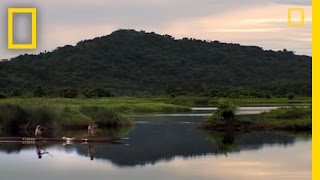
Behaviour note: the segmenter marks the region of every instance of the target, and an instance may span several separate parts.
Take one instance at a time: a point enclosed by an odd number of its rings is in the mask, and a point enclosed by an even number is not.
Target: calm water
[[[117,137],[123,137],[121,142],[105,144],[75,144],[71,145],[55,144],[28,145],[16,144],[0,144],[0,180],[33,180],[37,179],[50,180],[64,179],[73,180],[83,180],[128,179],[133,180],[150,179],[154,180],[161,179],[184,180],[193,179],[201,180],[224,179],[229,180],[256,179],[280,180],[291,179],[311,179],[311,135],[305,134],[294,134],[279,132],[266,132],[239,134],[233,132],[223,133],[205,133],[196,128],[196,122],[204,118],[199,116],[161,116],[135,116],[136,125],[131,129],[120,129],[116,131],[104,131],[99,134]],[[76,132],[57,132],[57,136],[64,134],[71,136],[80,136],[86,132],[78,131]],[[37,156],[37,148],[43,152],[41,159]]]

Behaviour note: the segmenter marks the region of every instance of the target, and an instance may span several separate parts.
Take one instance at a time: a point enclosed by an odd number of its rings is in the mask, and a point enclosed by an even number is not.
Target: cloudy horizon
[[[239,43],[243,45],[250,45],[259,46],[266,50],[278,50],[287,49],[296,52],[296,54],[311,55],[311,49],[312,35],[311,37],[312,14],[311,1],[297,0],[230,0],[226,1],[218,0],[199,0],[195,1],[171,0],[132,0],[128,1],[104,0],[77,0],[61,1],[63,0],[49,1],[19,0],[2,0],[0,3],[0,24],[2,28],[0,40],[0,59],[8,58],[27,53],[37,53],[45,51],[50,51],[59,46],[69,45],[74,45],[79,41],[107,35],[116,30],[121,29],[132,29],[171,35],[178,39],[186,37],[212,41],[216,40],[229,43]],[[7,23],[6,16],[8,7],[36,7],[38,12],[38,50],[7,50]],[[305,26],[301,27],[290,27],[287,23],[288,8],[304,8],[305,12]]]

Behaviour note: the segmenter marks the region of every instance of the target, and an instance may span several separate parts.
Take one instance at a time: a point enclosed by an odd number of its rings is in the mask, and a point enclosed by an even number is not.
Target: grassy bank
[[[300,107],[291,107],[289,108],[281,108],[273,110],[272,111],[263,113],[253,120],[252,119],[242,118],[238,116],[234,117],[231,119],[222,118],[217,115],[219,110],[212,115],[205,119],[199,126],[208,130],[225,131],[229,130],[234,131],[253,131],[277,130],[300,131],[304,131],[311,132],[312,128],[312,111],[310,107],[306,108]]]
[[[277,98],[273,97],[273,98],[266,99],[268,98],[239,98],[231,99],[233,100],[231,101],[240,106],[256,106],[263,105],[282,104],[311,104],[312,100],[311,97],[296,97],[295,99],[281,98]],[[153,100],[156,100],[168,103],[180,105],[193,106],[217,106],[218,103],[221,98],[209,97],[195,97],[180,96],[173,98],[165,97],[153,98]]]
[[[112,127],[126,126],[132,123],[130,119],[124,114],[133,113],[145,113],[162,112],[166,113],[173,112],[183,112],[192,111],[189,107],[177,105],[169,104],[162,102],[154,101],[143,98],[122,97],[120,98],[109,98],[87,99],[83,99],[79,98],[75,99],[59,98],[16,98],[0,99],[0,127],[10,129],[26,129],[33,128],[39,124],[52,128],[57,128],[61,127],[77,129],[82,128],[86,128],[89,123],[96,122],[99,126]]]
[[[115,97],[113,98],[107,98],[87,99],[77,98],[73,99],[63,98],[16,98],[0,99],[0,104],[16,104],[29,106],[30,105],[35,105],[48,106],[46,105],[54,106],[58,106],[62,107],[66,106],[74,108],[78,108],[81,106],[97,106],[106,108],[117,112],[124,113],[145,113],[162,112],[166,113],[175,112],[187,112],[192,110],[189,107],[180,105],[169,104],[164,101],[160,101],[156,99],[150,98],[145,98],[123,97]]]
[[[305,108],[301,108],[293,107],[291,108],[281,108],[273,110],[272,111],[261,114],[260,119],[257,123],[263,124],[267,126],[270,126],[275,129],[284,130],[307,131],[311,131],[312,129],[312,111],[311,107]]]
[[[47,128],[86,128],[88,124],[93,122],[97,123],[101,127],[115,127],[126,126],[131,125],[131,121],[128,117],[121,114],[113,110],[104,107],[94,106],[65,106],[43,105],[28,105],[6,104],[0,104],[0,123],[3,129],[10,130],[33,129],[39,124]]]

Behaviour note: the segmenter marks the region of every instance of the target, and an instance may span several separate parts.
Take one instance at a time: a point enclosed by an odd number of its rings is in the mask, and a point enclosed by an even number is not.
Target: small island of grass
[[[269,112],[265,112],[259,115],[257,119],[253,120],[234,116],[237,109],[237,107],[230,101],[223,100],[218,103],[218,110],[216,111],[210,116],[201,123],[200,127],[206,130],[223,131],[231,130],[234,131],[259,131],[276,130],[299,131],[312,131],[312,119],[311,117],[312,111],[310,107],[285,107],[273,110]]]

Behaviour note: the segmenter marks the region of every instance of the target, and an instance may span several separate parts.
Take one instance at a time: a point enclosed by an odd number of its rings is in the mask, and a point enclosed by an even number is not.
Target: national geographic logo
[[[36,49],[37,47],[37,12],[36,8],[8,8],[8,49]],[[20,25],[16,23],[14,23],[17,15],[21,16],[19,15],[27,16],[31,15],[31,28],[27,28],[25,29],[22,27],[16,28],[14,27]],[[18,40],[14,37],[18,36],[17,30],[23,31],[26,32],[30,32],[29,37],[32,37],[28,41],[30,42],[17,42]]]

